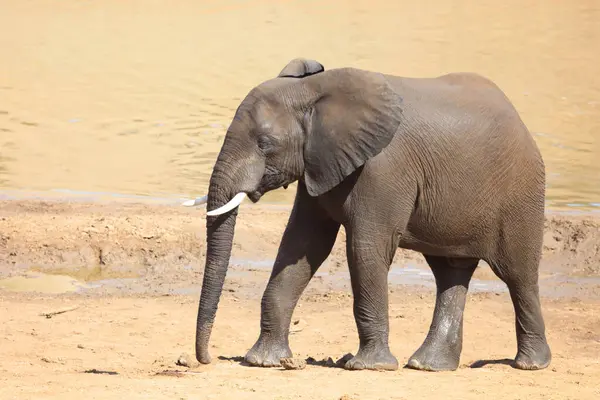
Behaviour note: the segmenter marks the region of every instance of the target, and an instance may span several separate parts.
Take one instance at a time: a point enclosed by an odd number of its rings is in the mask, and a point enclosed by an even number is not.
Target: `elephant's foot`
[[[434,344],[423,344],[410,358],[406,366],[409,368],[426,371],[452,371],[458,368],[460,356],[460,347],[444,345],[438,345]]]
[[[288,345],[282,341],[268,340],[260,338],[248,352],[245,357],[245,361],[252,366],[269,367],[276,367],[281,366],[280,359],[285,358],[292,357],[292,352]]]
[[[539,370],[548,367],[551,361],[551,351],[545,339],[540,339],[536,340],[531,340],[527,343],[520,346],[518,353],[515,359],[514,366],[515,368],[523,370]]]
[[[353,358],[346,362],[344,368],[348,370],[362,370],[366,369],[373,370],[387,370],[392,371],[398,369],[398,362],[395,356],[390,351],[388,346],[381,346],[369,348],[361,348]]]

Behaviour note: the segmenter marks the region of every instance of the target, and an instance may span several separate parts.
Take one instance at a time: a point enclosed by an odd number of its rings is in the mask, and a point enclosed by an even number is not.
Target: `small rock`
[[[82,345],[80,344],[79,344],[78,343],[77,348],[82,349],[86,348]]]
[[[337,365],[331,357],[328,357],[324,362],[327,367],[334,367]]]
[[[296,333],[301,331],[305,328],[307,324],[305,320],[300,319],[293,322],[293,326],[290,328],[290,332],[291,334]]]
[[[306,361],[298,358],[282,358],[280,361],[281,365],[287,370],[301,370],[305,368],[306,366]]]
[[[64,364],[64,359],[60,357],[57,358],[43,357],[42,356],[41,361],[48,363],[53,363]]]
[[[183,366],[189,368],[194,368],[198,366],[199,364],[197,360],[196,360],[188,354],[186,353],[182,353],[176,362],[176,365]]]
[[[336,361],[336,366],[342,368],[344,367],[347,362],[353,358],[354,358],[354,355],[350,353],[348,353]]]

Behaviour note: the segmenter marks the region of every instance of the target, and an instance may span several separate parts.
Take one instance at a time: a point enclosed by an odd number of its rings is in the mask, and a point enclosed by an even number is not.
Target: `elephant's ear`
[[[393,89],[384,75],[356,69],[345,68],[333,70],[311,78],[307,78],[306,85],[317,93],[315,102],[305,116],[307,131],[304,152],[305,169],[304,178],[309,195],[318,196],[332,189],[368,160],[378,154],[389,144],[399,127],[402,115],[401,105],[402,99]]]
[[[320,63],[314,60],[307,59],[301,58],[296,58],[289,62],[278,75],[278,77],[288,77],[301,78],[319,73],[324,71],[324,66]]]

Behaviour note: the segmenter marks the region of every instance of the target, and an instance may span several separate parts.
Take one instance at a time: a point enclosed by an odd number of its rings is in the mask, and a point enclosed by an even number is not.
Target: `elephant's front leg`
[[[360,343],[357,355],[346,363],[345,368],[355,370],[369,369],[378,370],[398,370],[398,362],[396,358],[390,351],[388,342],[389,336],[388,297],[388,271],[398,244],[398,240],[394,233],[383,229],[378,231],[371,229],[352,229],[348,232],[347,251],[354,301],[354,312]]]
[[[261,308],[261,333],[256,343],[246,355],[245,360],[251,365],[267,367],[279,366],[281,358],[292,356],[288,340],[289,330],[292,314],[298,300],[314,274],[330,253],[335,241],[340,225],[329,218],[316,199],[309,196],[303,184],[299,183],[294,207],[282,239],[270,279],[262,299]]]

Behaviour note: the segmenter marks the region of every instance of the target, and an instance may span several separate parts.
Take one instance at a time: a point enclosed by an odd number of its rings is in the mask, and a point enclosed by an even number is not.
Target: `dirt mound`
[[[575,275],[600,275],[600,220],[596,218],[555,216],[546,217],[543,253],[543,262],[550,265],[553,269],[557,269],[563,272]]]
[[[198,265],[203,262],[205,243],[205,221],[203,212],[195,209],[139,204],[91,204],[27,201],[3,201],[0,205],[0,265],[58,267],[67,268],[105,266],[156,268],[167,266]],[[243,212],[236,229],[237,233],[232,256],[242,258],[252,254],[253,259],[263,257],[273,257],[285,225],[287,213],[273,211],[273,220],[266,224],[260,219],[256,210],[249,209]]]
[[[95,204],[26,200],[0,201],[0,263],[3,275],[33,267],[48,269],[82,269],[82,274],[93,275],[101,268],[104,274],[110,275],[112,269],[120,276],[142,274],[149,272],[159,273],[185,267],[200,273],[204,265],[205,245],[205,220],[203,210],[169,206],[125,203]],[[546,220],[544,246],[544,268],[581,275],[595,275],[600,273],[600,217],[549,216]],[[266,266],[274,259],[289,216],[290,209],[278,209],[248,204],[239,213],[232,253],[232,263],[248,260],[263,260]],[[327,265],[328,270],[346,269],[345,235],[342,229]],[[394,263],[402,264],[408,261],[422,262],[422,257],[416,252],[398,249]]]

